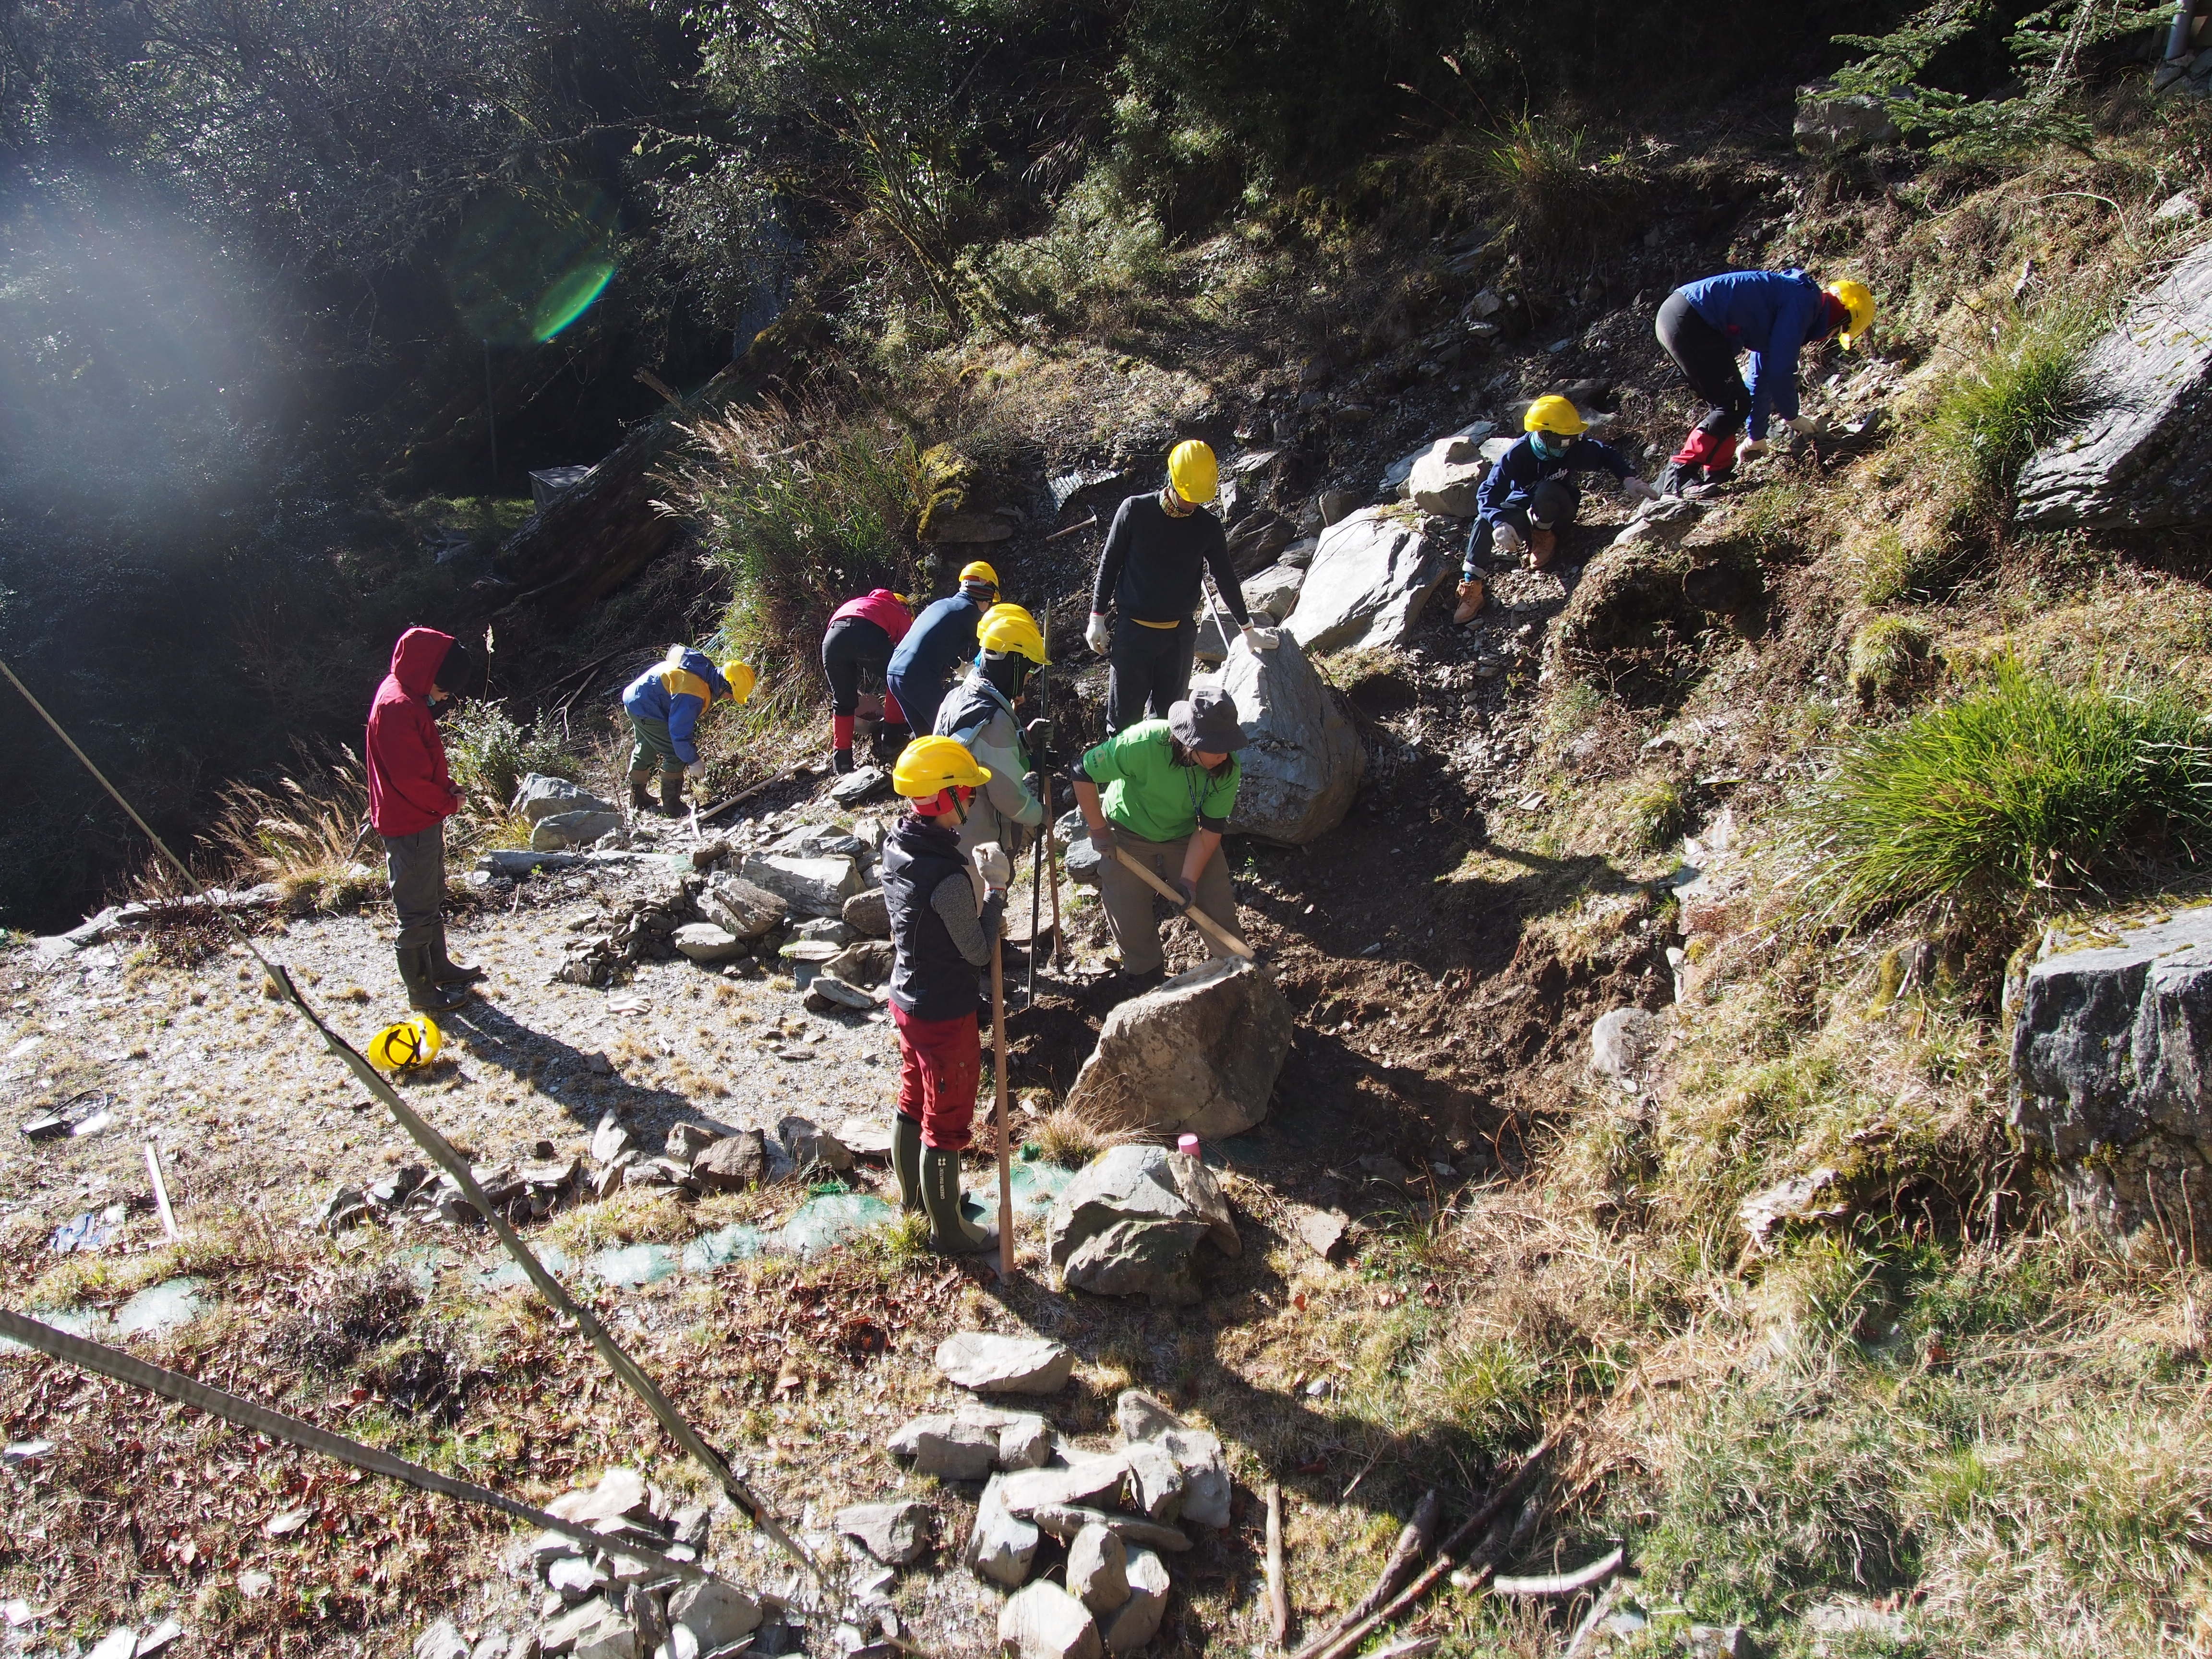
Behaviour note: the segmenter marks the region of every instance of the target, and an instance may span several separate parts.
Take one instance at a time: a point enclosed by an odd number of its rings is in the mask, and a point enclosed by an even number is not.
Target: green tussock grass
[[[1933,454],[1985,497],[2002,496],[2030,457],[2088,410],[2091,394],[2080,373],[2081,356],[2098,329],[2099,312],[2085,303],[2057,303],[2008,319],[1986,360],[1953,380],[1939,397],[1929,420],[1927,441]]]
[[[1929,629],[1914,619],[1882,616],[1866,622],[1854,633],[1848,652],[1848,666],[1851,684],[1863,703],[1870,704],[1880,699],[1898,699],[1906,695],[1928,664],[1933,642]]]
[[[2166,692],[2066,687],[2003,661],[1981,688],[1890,729],[1856,737],[1839,750],[1835,775],[1798,809],[1799,825],[1819,862],[1808,896],[1817,913],[1845,924],[1933,902],[2016,907],[2043,893],[2100,890],[2136,861],[2151,837],[2171,837],[2185,852],[2212,822],[2212,750],[2204,746],[2202,716],[2181,698]]]

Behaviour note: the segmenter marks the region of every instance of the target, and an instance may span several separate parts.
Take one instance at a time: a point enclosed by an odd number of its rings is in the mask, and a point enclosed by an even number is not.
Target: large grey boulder
[[[1808,155],[1822,157],[1898,141],[1900,131],[1877,99],[1863,94],[1839,94],[1832,82],[1820,81],[1799,87],[1793,135],[1798,149]]]
[[[1200,1243],[1209,1240],[1228,1255],[1241,1254],[1241,1243],[1226,1200],[1211,1173],[1194,1158],[1152,1146],[1128,1145],[1110,1149],[1075,1176],[1058,1198],[1048,1223],[1048,1255],[1070,1287],[1109,1295],[1146,1294],[1164,1304],[1189,1304],[1200,1298],[1194,1255]]]
[[[1324,531],[1287,628],[1298,644],[1312,654],[1322,655],[1353,648],[1387,648],[1402,644],[1411,635],[1426,603],[1447,574],[1443,550],[1428,541],[1401,512],[1370,507],[1351,515]]]
[[[1276,563],[1241,582],[1243,597],[1255,623],[1279,623],[1293,611],[1306,576],[1304,568]]]
[[[842,911],[842,920],[861,937],[879,940],[890,938],[890,926],[885,898],[882,888],[877,887],[857,893],[846,901]]]
[[[1170,1139],[1185,1133],[1212,1139],[1247,1131],[1265,1118],[1274,1084],[1289,1051],[1294,1027],[1287,1006],[1268,972],[1237,957],[1218,958],[1115,1006],[1102,1025],[1097,1044],[1081,1068],[1065,1103],[1069,1109],[1096,1126]]]
[[[935,1520],[928,1505],[916,1498],[890,1502],[850,1505],[839,1510],[833,1520],[836,1532],[856,1539],[878,1560],[891,1567],[912,1565],[928,1553]]]
[[[1103,1650],[1102,1637],[1090,1611],[1066,1589],[1048,1581],[1038,1581],[1012,1596],[1001,1609],[999,1629],[1000,1650],[1015,1659],[1099,1659]]]
[[[794,912],[812,916],[841,917],[845,901],[863,890],[855,859],[847,855],[808,856],[748,854],[739,872],[742,878],[786,901]]]
[[[523,777],[509,810],[534,825],[550,815],[575,811],[618,812],[617,807],[580,786],[564,778],[532,773]]]
[[[1162,1623],[1170,1582],[1166,1565],[1156,1552],[1133,1545],[1126,1547],[1124,1577],[1128,1598],[1109,1621],[1104,1637],[1108,1650],[1118,1656],[1136,1652],[1153,1639]]]
[[[1339,825],[1350,809],[1364,772],[1365,754],[1358,735],[1294,639],[1284,635],[1273,650],[1255,651],[1239,640],[1231,647],[1220,677],[1222,689],[1233,698],[1248,744],[1239,753],[1241,778],[1230,832],[1251,835],[1279,844],[1304,845]]]
[[[2027,974],[2015,1001],[2011,1121],[2026,1139],[2051,1155],[2059,1186],[2076,1218],[2122,1239],[2154,1229],[2178,1239],[2191,1255],[2212,1250],[2212,906],[2176,912],[2169,919],[2093,934],[2084,944],[2054,937]]]
[[[531,849],[537,852],[554,852],[591,846],[602,836],[625,828],[622,815],[611,808],[604,807],[552,811],[537,820],[531,836]]]
[[[704,964],[721,963],[748,953],[747,944],[721,927],[708,921],[679,926],[671,936],[671,941],[679,953],[692,961]]]
[[[2154,526],[2193,524],[2212,520],[2212,448],[2201,441],[2212,398],[2212,243],[2186,255],[2161,283],[2131,303],[2121,322],[2091,347],[2081,364],[2079,381],[2095,403],[2094,411],[2027,462],[2016,485],[2018,520],[2036,526]]]
[[[1010,1477],[995,1475],[984,1488],[963,1559],[981,1578],[1011,1589],[1026,1583],[1042,1534],[1034,1522],[1012,1516],[1003,1501],[1005,1483]]]
[[[690,1632],[697,1640],[701,1652],[709,1652],[738,1640],[759,1627],[764,1617],[757,1603],[726,1582],[718,1579],[685,1584],[673,1593],[667,1604],[670,1621]]]
[[[715,878],[696,902],[703,916],[741,940],[757,939],[783,924],[790,915],[790,903],[784,898],[754,882],[726,875]]]
[[[1052,1394],[1064,1387],[1072,1374],[1075,1356],[1066,1346],[1048,1337],[1018,1336],[976,1331],[960,1331],[944,1338],[934,1352],[937,1367],[953,1383],[981,1393]]]
[[[1415,461],[1407,481],[1407,495],[1421,511],[1464,520],[1474,516],[1478,489],[1491,466],[1483,458],[1480,441],[1472,435],[1454,435],[1437,441]]]

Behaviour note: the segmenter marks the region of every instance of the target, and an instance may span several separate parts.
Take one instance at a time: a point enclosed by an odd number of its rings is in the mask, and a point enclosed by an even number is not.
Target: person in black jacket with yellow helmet
[[[933,1249],[945,1254],[970,1254],[996,1247],[996,1230],[971,1224],[962,1212],[958,1159],[969,1140],[981,1072],[981,999],[978,970],[988,965],[1000,927],[1011,867],[1004,850],[987,842],[963,857],[958,835],[977,793],[993,776],[955,738],[932,735],[909,742],[894,766],[893,787],[910,805],[885,838],[881,880],[895,947],[889,997],[900,1051],[900,1079],[892,1133],[892,1162],[903,1210],[927,1212]]]

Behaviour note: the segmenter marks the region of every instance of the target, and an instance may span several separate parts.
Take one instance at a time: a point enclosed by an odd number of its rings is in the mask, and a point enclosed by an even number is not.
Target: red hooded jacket
[[[371,823],[380,836],[392,838],[416,834],[442,821],[459,808],[461,799],[453,788],[442,742],[429,708],[427,696],[453,641],[452,635],[417,626],[404,632],[395,647],[390,672],[379,686],[367,726],[366,752]]]

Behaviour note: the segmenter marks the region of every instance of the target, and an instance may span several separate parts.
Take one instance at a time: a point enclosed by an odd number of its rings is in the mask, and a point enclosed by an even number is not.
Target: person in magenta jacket
[[[1661,307],[1654,326],[1659,342],[1697,392],[1713,406],[1671,459],[1660,487],[1668,494],[1731,477],[1737,459],[1751,459],[1765,449],[1771,419],[1778,418],[1794,432],[1809,434],[1816,424],[1801,414],[1796,363],[1802,348],[1838,337],[1848,349],[1872,325],[1873,296],[1861,283],[1846,280],[1825,288],[1801,269],[1778,271],[1730,271],[1675,289]],[[1748,374],[1737,368],[1738,355],[1748,353]]]
[[[822,642],[823,664],[833,696],[833,765],[838,773],[849,773],[854,767],[852,751],[856,720],[872,729],[880,719],[881,728],[871,733],[877,740],[902,746],[910,735],[903,710],[888,690],[886,676],[893,653],[913,623],[905,599],[890,589],[879,587],[847,602],[834,613]]]
[[[460,806],[432,708],[465,687],[471,669],[470,654],[447,634],[416,626],[404,632],[394,647],[390,670],[378,688],[368,720],[365,750],[371,824],[385,845],[390,893],[399,927],[395,948],[398,968],[412,1007],[422,1012],[447,1012],[465,1000],[468,987],[485,977],[483,970],[454,963],[447,955],[441,909],[445,885],[443,822]]]

